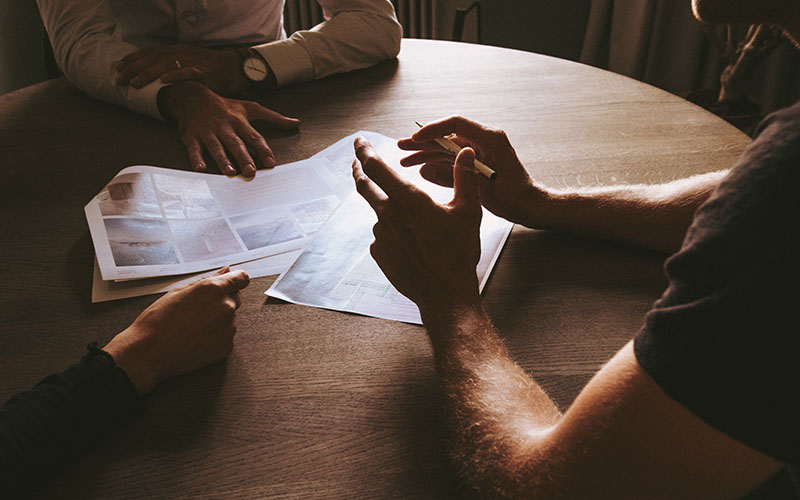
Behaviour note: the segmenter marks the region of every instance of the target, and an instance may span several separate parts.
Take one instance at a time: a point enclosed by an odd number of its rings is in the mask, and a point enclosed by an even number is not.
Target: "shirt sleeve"
[[[59,374],[49,376],[31,390],[14,396],[0,408],[0,482],[3,486],[0,495],[10,494],[9,498],[17,498],[13,493],[25,491],[48,470],[76,455],[125,416],[140,408],[141,399],[125,372],[116,365],[112,357],[92,344],[87,355],[76,364]]]
[[[129,86],[122,86],[115,83],[116,74],[114,67],[124,56],[140,48],[117,37],[118,27],[108,2],[103,0],[37,0],[41,16],[52,45],[56,61],[70,83],[87,94],[104,101],[126,107],[134,111],[157,118],[164,119],[157,108],[157,93],[166,85],[157,80],[139,89]]]
[[[369,67],[383,60],[393,58],[399,53],[402,29],[396,17],[394,8],[389,0],[317,0],[323,10],[324,21],[310,30],[297,31],[287,39],[254,47],[265,59],[275,75],[278,87],[297,82],[318,79],[334,74]]]

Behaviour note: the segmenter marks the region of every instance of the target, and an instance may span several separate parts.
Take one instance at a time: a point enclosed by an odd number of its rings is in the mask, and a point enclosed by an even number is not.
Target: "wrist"
[[[557,228],[562,204],[564,199],[562,195],[553,191],[531,184],[529,193],[524,198],[525,202],[520,219],[521,224],[529,228],[544,230],[552,230]]]
[[[431,329],[436,329],[445,328],[450,325],[457,323],[461,318],[475,314],[475,312],[483,310],[479,295],[476,295],[472,300],[449,300],[419,305],[420,315],[425,327]]]
[[[244,87],[246,91],[250,91],[260,88],[275,88],[277,85],[277,79],[269,64],[260,52],[250,47],[245,47],[235,50],[239,57],[239,67],[236,73],[238,78],[245,82]]]
[[[107,353],[113,358],[116,365],[125,372],[139,395],[144,395],[150,392],[161,380],[160,376],[144,355],[145,349],[130,340],[130,337],[136,337],[125,330],[113,338],[103,349]]]
[[[201,93],[210,91],[203,84],[190,80],[184,80],[160,89],[157,98],[157,102],[159,111],[165,119],[180,122],[187,103],[191,99]]]
[[[223,59],[227,75],[229,75],[229,79],[225,94],[235,97],[241,97],[248,93],[251,89],[252,83],[247,77],[244,71],[244,59],[240,49],[228,49],[220,51],[220,54]]]
[[[429,336],[435,352],[440,352],[459,342],[459,337],[472,330],[468,325],[489,321],[481,302],[477,300],[471,303],[454,304],[449,307],[442,307],[420,310],[422,319]]]

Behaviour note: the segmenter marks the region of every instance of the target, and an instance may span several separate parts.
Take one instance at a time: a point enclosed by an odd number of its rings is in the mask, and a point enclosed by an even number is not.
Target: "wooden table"
[[[438,388],[427,337],[421,327],[265,300],[263,293],[275,277],[255,279],[243,295],[235,347],[228,361],[161,384],[146,400],[146,409],[80,459],[68,465],[45,484],[39,498],[121,499],[136,498],[439,498],[459,495],[444,449]],[[446,42],[404,40],[399,59],[370,69],[276,91],[262,99],[267,106],[303,120],[299,134],[266,135],[280,163],[302,159],[361,128],[400,138],[415,131],[414,119],[425,122],[454,113],[505,129],[536,180],[555,187],[631,182],[654,182],[729,167],[750,139],[716,117],[676,97],[633,80],[579,64],[518,51]],[[0,400],[77,361],[89,341],[107,342],[156,298],[151,296],[92,305],[90,299],[93,251],[82,208],[119,169],[135,163],[187,169],[186,155],[173,126],[86,97],[59,78],[0,97],[0,195],[3,244],[0,331]],[[661,266],[665,256],[619,245],[515,227],[484,294],[486,306],[515,357],[564,408],[601,365],[637,331],[645,312],[664,287]]]

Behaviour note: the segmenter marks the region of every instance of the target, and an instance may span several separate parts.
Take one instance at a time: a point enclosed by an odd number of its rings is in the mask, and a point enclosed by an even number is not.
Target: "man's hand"
[[[139,50],[124,57],[116,66],[117,73],[116,84],[121,85],[130,85],[136,88],[140,88],[157,79],[164,83],[173,83],[184,80],[196,80],[221,95],[232,96],[241,96],[247,89],[250,82],[243,73],[241,56],[234,50],[215,50],[180,44],[178,45],[155,46]]]
[[[263,120],[280,129],[294,129],[300,124],[299,120],[287,117],[266,108],[255,102],[226,98],[218,95],[200,83],[189,81],[184,81],[160,90],[158,98],[159,108],[165,116],[176,120],[181,138],[187,148],[191,166],[196,171],[204,171],[208,168],[203,158],[203,150],[207,151],[222,172],[227,175],[236,175],[234,163],[245,177],[253,177],[256,172],[256,158],[260,166],[270,168],[275,165],[274,154],[261,134],[251,126],[250,122]],[[229,154],[233,157],[234,162],[230,161]]]
[[[149,392],[160,382],[173,376],[192,371],[221,360],[231,352],[235,330],[235,313],[240,305],[239,291],[248,285],[250,277],[243,271],[231,271],[226,267],[213,276],[199,280],[183,288],[174,290],[166,294],[142,312],[132,325],[112,339],[104,348],[128,375],[138,392],[143,395]]]
[[[439,205],[426,194],[400,177],[378,157],[367,141],[360,137],[354,143],[357,159],[353,164],[353,174],[357,190],[377,213],[378,220],[373,229],[375,239],[370,248],[372,256],[395,287],[419,306],[423,319],[439,314],[447,314],[479,304],[479,295],[476,268],[480,255],[480,223],[482,214],[479,199],[477,174],[473,166],[474,152],[468,148],[459,153],[454,171],[454,197],[448,204]]]
[[[426,179],[434,183],[445,186],[453,186],[453,163],[455,155],[436,143],[434,138],[447,137],[460,146],[473,148],[478,158],[497,171],[497,178],[491,182],[484,178],[479,178],[480,197],[484,206],[494,214],[516,223],[535,228],[546,228],[547,193],[536,186],[519,160],[504,131],[487,127],[462,117],[451,117],[427,125],[419,130],[411,138],[399,140],[400,149],[418,151],[401,160],[403,166],[421,165],[420,174]]]

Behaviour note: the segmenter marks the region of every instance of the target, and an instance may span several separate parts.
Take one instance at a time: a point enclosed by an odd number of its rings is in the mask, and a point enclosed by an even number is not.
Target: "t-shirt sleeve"
[[[125,372],[116,365],[112,356],[90,344],[88,354],[77,363],[63,372],[46,378],[31,390],[14,396],[0,409],[0,497],[15,498],[14,493],[26,490],[50,470],[81,452],[122,418],[141,407],[141,399]]]
[[[648,315],[633,342],[638,362],[666,393],[714,427],[749,446],[786,463],[800,463],[800,404],[797,397],[800,380],[800,334],[798,323],[800,296],[800,151],[800,104],[767,117],[756,139],[705,204],[699,208],[680,251],[668,260],[665,267],[670,284]]]

